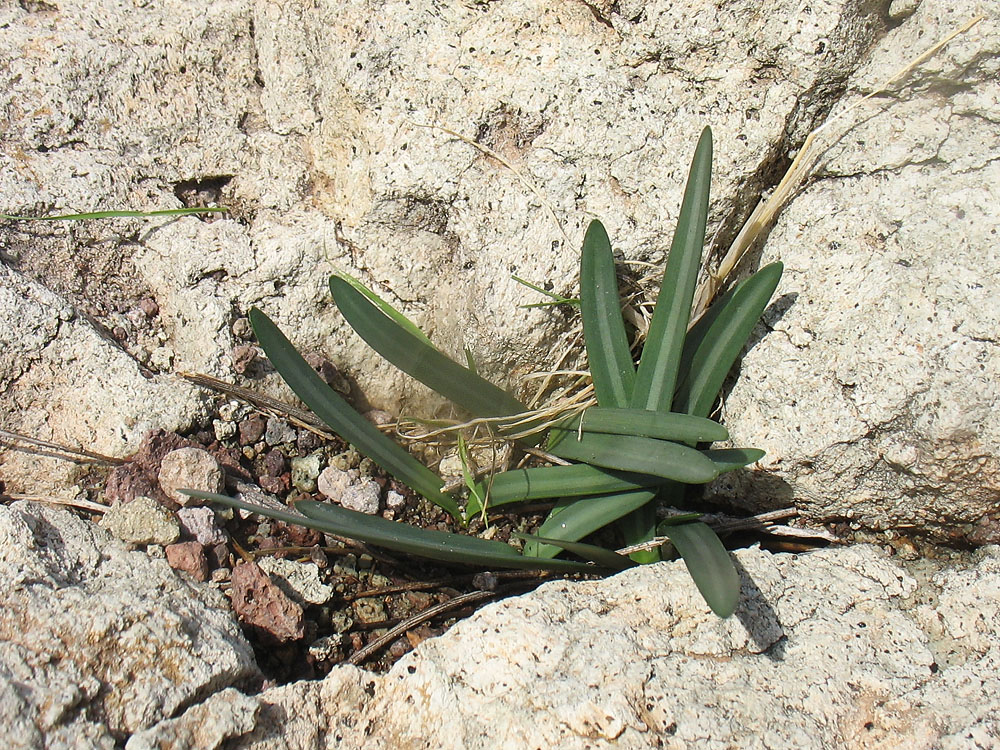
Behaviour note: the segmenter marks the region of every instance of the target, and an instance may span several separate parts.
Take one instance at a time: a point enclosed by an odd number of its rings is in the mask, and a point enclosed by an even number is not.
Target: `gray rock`
[[[317,482],[317,488],[324,496],[346,508],[368,514],[377,514],[380,508],[381,487],[371,479],[360,480],[358,470],[342,470],[329,465],[319,476]]]
[[[532,593],[484,608],[439,638],[426,640],[383,676],[341,665],[321,682],[301,682],[263,692],[257,726],[233,746],[253,750],[325,746],[323,738],[338,737],[335,746],[386,748],[412,745],[483,750],[503,746],[578,748],[722,748],[740,746],[782,748],[883,747],[989,748],[1000,729],[1000,678],[996,669],[1000,638],[1000,551],[994,547],[958,570],[906,571],[873,546],[827,549],[803,555],[773,555],[753,548],[736,553],[743,572],[743,602],[734,617],[722,621],[709,613],[680,562],[637,568],[602,581],[549,583]]]
[[[270,446],[274,446],[294,442],[296,438],[296,430],[283,420],[271,416],[267,421],[264,437],[265,442]]]
[[[148,728],[210,692],[258,675],[252,654],[220,593],[179,579],[163,560],[153,560],[140,552],[132,552],[103,530],[63,510],[22,502],[0,508],[0,573],[5,583],[0,589],[0,714],[6,746],[36,748],[115,747],[115,739]]]
[[[184,506],[201,505],[204,501],[176,491],[183,488],[215,493],[220,492],[224,485],[224,474],[216,459],[203,449],[190,447],[173,450],[163,458],[158,476],[158,480],[161,488],[167,496]]]
[[[290,462],[291,476],[291,483],[302,492],[312,492],[316,490],[317,486],[316,482],[322,468],[323,457],[321,453],[317,452],[300,457],[292,458]]]
[[[176,516],[186,533],[203,545],[208,546],[226,542],[229,538],[225,530],[219,527],[214,509],[207,507],[187,507],[178,509]]]
[[[336,594],[334,588],[321,582],[318,567],[315,563],[303,563],[272,557],[264,557],[258,560],[259,567],[270,576],[272,581],[281,588],[288,596],[302,604],[324,604]]]
[[[164,721],[152,728],[135,734],[125,743],[126,750],[163,750],[167,748],[197,748],[201,750],[215,750],[226,741],[253,730],[259,709],[258,701],[232,688],[226,688],[184,713],[181,717]]]
[[[174,514],[152,499],[141,495],[131,502],[111,507],[101,520],[100,525],[123,541],[140,545],[156,544],[167,545],[177,541],[180,537],[180,524]]]

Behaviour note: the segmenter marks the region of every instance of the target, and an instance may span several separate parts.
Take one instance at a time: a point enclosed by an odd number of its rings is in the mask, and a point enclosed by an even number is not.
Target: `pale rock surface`
[[[128,549],[103,530],[64,510],[23,502],[0,508],[0,654],[0,724],[6,747],[43,748],[115,747],[116,739],[151,726],[214,691],[258,676],[252,652],[232,617],[221,593],[180,580],[165,562]]]
[[[992,748],[1000,730],[1000,548],[989,548],[959,569],[904,569],[875,547],[855,546],[792,556],[749,549],[735,554],[743,573],[742,603],[735,616],[724,622],[708,612],[680,562],[637,568],[599,582],[550,582],[533,593],[488,606],[439,637],[424,642],[381,677],[350,666],[338,668],[322,681],[294,683],[261,693],[257,725],[231,745],[246,750],[297,748],[567,748],[816,748]],[[197,709],[201,717],[225,715],[229,699],[213,698]]]
[[[272,557],[263,557],[258,562],[259,567],[290,597],[302,604],[324,604],[335,594],[334,588],[321,582],[317,565],[311,562],[306,563]]]
[[[210,546],[228,541],[228,535],[226,531],[219,527],[217,518],[214,509],[210,507],[184,507],[176,510],[176,516],[184,531],[203,546]]]
[[[218,462],[213,456],[203,449],[194,447],[185,447],[169,452],[162,460],[158,477],[160,487],[167,496],[183,506],[195,506],[204,504],[203,500],[178,491],[180,489],[189,489],[214,493],[220,492],[224,485],[224,473]]]
[[[172,208],[194,196],[234,207],[231,219],[121,220],[80,224],[7,224],[0,233],[0,248],[17,281],[3,287],[16,302],[29,278],[49,293],[47,331],[77,308],[123,336],[122,347],[158,374],[148,382],[130,360],[93,362],[91,326],[82,319],[57,328],[80,376],[61,378],[57,349],[42,350],[35,378],[22,374],[17,353],[0,352],[9,386],[0,400],[1,425],[74,444],[89,444],[101,430],[117,427],[101,448],[119,456],[137,445],[145,419],[167,429],[183,429],[199,416],[190,387],[164,377],[169,367],[231,377],[232,324],[256,304],[276,320],[302,350],[318,350],[360,386],[371,406],[428,415],[441,403],[363,347],[331,305],[326,278],[338,267],[356,274],[425,327],[442,348],[460,357],[467,345],[485,375],[513,385],[520,374],[548,365],[568,322],[559,313],[517,307],[539,299],[510,278],[511,273],[573,294],[580,242],[589,219],[600,215],[625,258],[661,263],[666,253],[691,152],[702,126],[712,124],[718,145],[711,233],[732,234],[788,149],[836,103],[838,82],[853,72],[886,25],[873,3],[833,0],[818,8],[782,0],[763,10],[755,3],[706,4],[698,0],[588,4],[514,0],[490,3],[337,2],[224,0],[208,6],[173,0],[126,9],[106,0],[66,0],[57,4],[13,4],[0,11],[0,89],[7,118],[0,130],[0,182],[9,212],[34,213],[111,208]],[[0,468],[1,476],[34,493],[55,482],[49,469],[11,455]],[[448,127],[497,152],[545,195],[560,223],[512,171],[452,135],[420,125]],[[0,317],[12,340],[27,337],[20,305],[11,305]],[[285,398],[288,392],[272,372],[256,385]]]
[[[109,508],[101,520],[100,525],[119,539],[132,544],[145,545],[150,544],[167,545],[177,541],[180,537],[180,523],[173,513],[151,498],[140,496],[129,502]]]
[[[377,514],[380,508],[381,489],[377,483],[370,479],[361,479],[357,470],[342,470],[329,465],[319,476],[317,483],[317,488],[324,496],[348,509],[368,514]]]
[[[716,485],[721,496],[752,508],[795,506],[817,520],[848,520],[855,528],[929,531],[941,539],[1000,542],[1000,273],[1000,163],[995,158],[1000,118],[1000,36],[993,3],[923,1],[904,23],[881,40],[852,83],[840,111],[964,20],[989,9],[993,16],[914,73],[900,93],[867,101],[847,121],[856,124],[824,153],[816,179],[787,207],[764,247],[761,263],[782,259],[786,270],[766,319],[767,332],[743,360],[740,375],[725,404],[724,419],[735,442],[768,450],[757,471]]]

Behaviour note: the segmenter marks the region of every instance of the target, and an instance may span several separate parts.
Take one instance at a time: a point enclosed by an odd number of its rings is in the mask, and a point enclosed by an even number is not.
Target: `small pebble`
[[[187,533],[191,537],[199,543],[206,546],[210,546],[227,542],[228,534],[218,526],[215,514],[211,507],[184,507],[175,512],[182,527]]]
[[[158,305],[154,298],[144,298],[139,302],[138,306],[142,313],[148,318],[152,319],[158,314],[159,310]]]
[[[200,505],[205,502],[176,491],[179,487],[215,493],[222,491],[224,481],[223,472],[217,461],[206,451],[199,448],[187,447],[172,451],[164,457],[159,470],[158,479],[161,488],[166,495],[183,506]]]
[[[188,573],[193,578],[198,581],[206,581],[209,576],[208,562],[202,545],[197,542],[184,542],[170,545],[165,548],[167,562],[171,568]]]
[[[283,420],[271,416],[267,421],[264,437],[265,442],[270,446],[274,446],[292,442],[296,439],[296,434],[294,429]]]
[[[263,462],[263,470],[267,476],[276,477],[281,475],[287,471],[288,467],[288,463],[283,453],[277,449],[272,449],[265,454]]]
[[[306,456],[291,459],[291,483],[302,492],[311,493],[317,489],[316,480],[320,474],[322,463],[322,455],[318,453],[313,453]]]
[[[392,510],[398,510],[404,507],[406,502],[405,497],[399,493],[391,489],[386,495],[386,507]]]
[[[173,514],[153,499],[140,495],[130,502],[112,507],[104,515],[100,524],[115,536],[124,541],[140,545],[157,544],[166,545],[177,541],[180,537],[180,525]]]
[[[219,419],[215,419],[212,423],[214,434],[216,439],[221,442],[232,438],[237,433],[237,427],[235,423],[226,421]]]
[[[255,444],[261,440],[265,432],[267,423],[265,418],[260,415],[255,415],[242,420],[238,425],[240,445],[247,446]]]
[[[258,354],[257,347],[250,345],[238,345],[232,349],[229,356],[232,363],[233,370],[238,374],[244,374],[250,367],[257,358]]]
[[[265,476],[259,477],[259,482],[262,489],[267,492],[272,494],[279,495],[285,492],[289,489],[290,485],[289,475],[285,474],[280,477]]]
[[[323,443],[322,438],[313,432],[305,429],[300,429],[297,434],[296,445],[299,450],[305,453],[314,451],[320,447]]]
[[[248,318],[244,317],[239,317],[233,323],[231,329],[233,336],[238,339],[250,339],[253,333],[252,327]]]

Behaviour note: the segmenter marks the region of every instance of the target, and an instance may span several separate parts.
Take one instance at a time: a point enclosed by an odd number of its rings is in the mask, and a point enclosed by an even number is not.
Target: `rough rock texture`
[[[995,157],[1000,109],[1000,36],[992,19],[917,71],[901,93],[868,101],[849,120],[858,123],[825,153],[817,178],[791,204],[766,242],[761,263],[781,259],[787,267],[767,320],[770,330],[743,360],[740,376],[728,398],[724,418],[735,441],[768,449],[761,469],[725,494],[755,507],[793,504],[817,519],[846,519],[863,528],[930,530],[941,538],[967,538],[978,544],[1000,541],[1000,288],[1000,211],[1000,163]],[[851,86],[867,92],[953,26],[988,7],[974,2],[923,2],[905,23],[882,40]]]
[[[110,2],[68,0],[55,4],[12,5],[0,11],[0,94],[7,117],[0,128],[0,181],[9,211],[27,213],[104,208],[166,208],[214,198],[233,206],[233,219],[124,220],[83,224],[13,224],[0,231],[12,303],[30,286],[51,297],[28,324],[18,303],[0,309],[0,322],[14,341],[58,329],[60,349],[84,370],[76,378],[53,377],[55,349],[18,351],[3,369],[2,424],[70,443],[90,443],[99,429],[80,414],[79,385],[88,382],[84,409],[118,428],[98,446],[113,454],[135,449],[143,419],[178,429],[199,415],[190,388],[162,376],[174,368],[232,376],[233,325],[253,303],[265,309],[304,350],[318,349],[361,387],[371,406],[427,412],[438,403],[359,344],[332,307],[325,281],[334,268],[347,268],[413,316],[450,353],[471,348],[480,370],[503,381],[548,363],[567,322],[561,313],[517,307],[539,298],[509,277],[511,273],[572,293],[582,233],[592,216],[602,216],[625,257],[656,263],[664,258],[696,134],[710,122],[719,142],[711,231],[731,236],[789,148],[835,104],[840,86],[887,26],[875,2],[834,0],[816,9],[793,0],[771,3],[628,2],[618,4],[521,0],[487,3],[332,2],[227,0],[210,6],[176,0],[125,9]],[[11,454],[0,469],[3,478],[36,492],[61,478]],[[421,125],[448,127],[497,152],[543,193],[562,226],[512,171],[447,133]],[[93,317],[157,377],[146,381],[135,362],[107,344],[75,310]],[[287,395],[272,373],[259,386]],[[96,346],[108,349],[99,366],[91,366]],[[49,408],[71,398],[74,410]]]
[[[123,541],[140,545],[154,544],[167,545],[177,541],[180,537],[180,524],[174,514],[152,499],[141,495],[130,502],[112,507],[104,515],[100,522],[101,526],[111,532],[114,536]]]
[[[601,582],[545,584],[537,592],[484,608],[439,638],[426,641],[382,677],[344,666],[320,682],[302,682],[263,692],[256,727],[232,746],[255,750],[293,748],[650,748],[992,748],[1000,730],[1000,549],[991,548],[964,569],[907,572],[874,547],[859,546],[795,556],[745,550],[736,554],[743,571],[743,603],[734,617],[723,622],[707,612],[680,562],[631,570]],[[225,717],[231,698],[216,697],[197,709],[200,717]]]
[[[219,689],[256,676],[254,657],[219,593],[181,581],[163,560],[153,560],[141,552],[130,552],[105,531],[65,511],[22,502],[0,508],[0,654],[0,724],[6,747],[45,748],[113,747],[115,741],[173,715],[179,709]]]
[[[158,481],[163,492],[171,499],[184,506],[201,505],[205,501],[177,491],[183,488],[216,493],[221,491],[224,485],[224,474],[218,462],[205,450],[193,447],[185,447],[170,452],[163,458],[158,475]]]

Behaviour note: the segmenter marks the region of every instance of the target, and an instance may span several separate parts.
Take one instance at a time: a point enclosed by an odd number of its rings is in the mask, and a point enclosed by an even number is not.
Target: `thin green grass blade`
[[[512,274],[511,279],[520,284],[530,289],[550,298],[550,302],[535,303],[518,306],[524,308],[531,308],[563,304],[574,305],[579,305],[581,300],[574,298],[568,298],[548,291],[524,279]]]
[[[729,554],[713,530],[704,523],[695,522],[662,527],[683,559],[693,580],[704,598],[714,613],[723,618],[729,617],[734,611],[739,601],[740,580]]]
[[[609,407],[626,407],[630,402],[635,376],[635,370],[625,330],[611,244],[603,225],[595,219],[590,223],[584,241],[581,258],[580,287],[581,310],[585,342],[593,384],[599,404]]]
[[[581,423],[583,432],[604,433],[645,437],[685,442],[710,442],[727,440],[729,436],[727,429],[722,425],[710,419],[674,412],[656,412],[640,409],[592,407],[581,414],[560,423],[559,427],[574,431],[580,428]]]
[[[303,501],[296,504],[296,510],[307,511],[306,515],[273,509],[223,495],[185,489],[180,491],[188,495],[289,523],[353,539],[400,552],[428,558],[447,563],[458,563],[494,568],[541,569],[565,572],[597,572],[596,568],[589,564],[563,560],[542,560],[526,559],[510,546],[499,542],[443,532],[422,529],[345,509],[339,506],[313,501]]]
[[[570,541],[577,541],[649,503],[655,496],[655,490],[640,490],[635,492],[619,493],[583,498],[568,498],[560,501],[535,533],[542,537]],[[524,553],[526,557],[552,558],[560,552],[560,548],[550,544],[538,543],[530,540],[526,543]]]
[[[461,512],[455,499],[441,491],[441,479],[357,412],[322,380],[272,321],[256,307],[249,311],[249,318],[258,340],[271,362],[294,393],[326,424],[337,434],[393,476],[457,518],[461,518]]]
[[[341,271],[334,274],[338,278],[342,279],[376,306],[379,310],[405,330],[428,345],[433,347],[433,344],[423,331],[398,310],[353,276]]]
[[[539,561],[525,557],[505,543],[452,533],[425,529],[387,520],[380,517],[349,510],[336,505],[314,501],[300,501],[295,507],[312,519],[323,522],[337,534],[389,549],[445,562],[518,569],[541,569],[572,572],[595,572],[595,568],[584,563],[562,560],[550,560],[538,565]]]
[[[611,469],[649,474],[685,483],[698,484],[706,483],[718,476],[718,469],[712,461],[693,448],[677,443],[649,438],[585,432],[578,436],[576,432],[553,428],[550,432],[548,450],[556,456],[569,460],[579,461]]]
[[[764,267],[738,287],[705,331],[691,357],[689,374],[674,395],[674,410],[706,417],[714,403],[725,379],[776,289],[784,266],[779,262]]]
[[[330,288],[338,308],[353,328],[372,348],[398,368],[474,415],[481,417],[507,416],[527,411],[527,407],[509,394],[455,362],[384,314],[375,305],[343,279],[333,276],[330,280]]]
[[[749,448],[727,448],[725,449],[715,449],[703,450],[702,453],[714,463],[721,474],[741,468],[758,461],[766,455],[764,450]]]
[[[220,206],[218,207],[191,207],[150,211],[116,210],[79,213],[37,217],[31,216],[12,215],[0,213],[0,219],[18,221],[74,221],[113,218],[148,218],[190,215],[208,213],[224,213],[229,211],[228,207]]]
[[[517,502],[574,496],[583,496],[631,491],[659,485],[667,481],[660,477],[645,474],[617,472],[586,464],[564,465],[510,470],[494,475],[489,488],[489,503],[491,507]],[[470,515],[479,510],[471,498],[466,512]],[[480,482],[477,489],[480,496],[485,493],[486,482]]]
[[[632,407],[657,411],[669,411],[674,396],[681,353],[689,319],[705,236],[711,175],[712,151],[711,130],[706,127],[702,133],[692,162],[676,229],[666,265],[663,281],[636,376],[631,402]]]
[[[515,537],[526,540],[530,540],[537,544],[548,544],[573,553],[605,568],[619,571],[634,567],[635,563],[627,557],[619,554],[615,551],[594,545],[577,542],[573,542],[519,533],[514,533]]]

